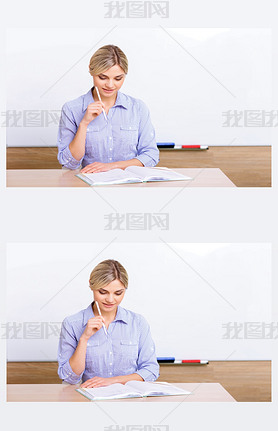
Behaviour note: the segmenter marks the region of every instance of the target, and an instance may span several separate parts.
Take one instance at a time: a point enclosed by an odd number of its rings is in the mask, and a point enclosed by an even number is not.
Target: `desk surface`
[[[36,401],[41,402],[92,402],[75,390],[80,385],[48,384],[7,384],[7,402],[34,402]],[[135,398],[115,400],[107,400],[101,402],[186,402],[232,402],[237,401],[218,383],[174,383],[172,384],[193,393],[189,395],[154,397]]]
[[[91,187],[80,179],[74,175],[80,171],[78,170],[73,171],[62,169],[24,169],[22,170],[7,170],[7,186],[10,187]],[[115,185],[109,187],[236,187],[234,184],[219,168],[177,168],[173,170],[192,178],[192,180],[183,181],[155,182]],[[107,187],[109,186],[96,186],[99,187]]]

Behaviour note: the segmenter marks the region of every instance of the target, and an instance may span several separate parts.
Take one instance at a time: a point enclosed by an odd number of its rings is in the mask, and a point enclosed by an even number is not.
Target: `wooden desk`
[[[7,187],[90,187],[89,185],[75,176],[75,174],[79,172],[79,169],[74,171],[62,169],[25,169],[23,170],[7,170]],[[235,187],[232,181],[218,168],[177,168],[173,170],[192,178],[192,180],[182,181],[156,182],[115,185],[110,187]],[[96,186],[99,187],[107,187],[109,186]]]
[[[220,168],[237,187],[271,187],[271,156],[272,150],[271,146],[249,146],[229,145],[216,146],[212,145],[208,150],[177,150],[167,149],[160,150],[160,161],[157,166],[166,166],[173,169],[178,168]],[[57,159],[57,147],[39,147],[7,147],[7,169],[60,169],[61,167]]]
[[[64,402],[92,402],[75,390],[80,385],[48,384],[7,384],[7,401],[10,402],[55,402],[59,401]],[[100,401],[102,402],[232,402],[237,401],[218,383],[174,383],[174,385],[182,388],[193,393],[189,395],[157,397],[150,397]]]

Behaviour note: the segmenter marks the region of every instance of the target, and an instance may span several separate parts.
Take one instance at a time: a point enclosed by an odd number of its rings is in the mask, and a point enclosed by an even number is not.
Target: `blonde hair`
[[[97,50],[93,55],[90,60],[89,67],[89,72],[92,76],[94,75],[98,75],[104,72],[115,65],[119,65],[123,70],[126,75],[128,71],[128,61],[126,56],[120,48],[114,45],[105,45]]]
[[[110,283],[115,280],[119,280],[123,285],[126,289],[128,286],[128,276],[127,272],[123,266],[117,261],[110,259],[109,260],[105,260],[99,263],[93,270],[90,275],[89,286],[91,290],[98,290],[105,287]]]

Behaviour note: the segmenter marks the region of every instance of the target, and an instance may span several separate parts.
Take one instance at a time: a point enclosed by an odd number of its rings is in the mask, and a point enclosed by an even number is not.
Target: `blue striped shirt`
[[[159,375],[159,366],[156,359],[155,346],[151,336],[149,325],[143,316],[118,306],[116,316],[113,322],[111,322],[107,330],[108,336],[106,336],[103,327],[88,339],[86,355],[85,370],[79,375],[75,374],[71,368],[69,360],[75,351],[79,340],[86,326],[88,320],[94,316],[91,303],[87,308],[75,314],[64,319],[62,325],[58,353],[58,361],[59,365],[58,370],[59,377],[70,384],[76,384],[82,379],[83,382],[95,376],[102,377],[111,377],[136,373],[140,375],[145,381],[155,381]]]
[[[77,169],[81,165],[83,167],[94,162],[108,163],[136,158],[141,161],[144,166],[149,167],[155,166],[159,161],[159,151],[156,144],[155,131],[151,121],[149,111],[146,105],[139,99],[133,98],[118,91],[115,104],[109,109],[106,120],[103,113],[90,122],[87,129],[85,148],[85,155],[81,160],[77,160],[72,156],[69,146],[76,134],[79,124],[83,117],[88,105],[94,102],[91,89],[86,94],[64,104],[62,108],[58,133],[58,160],[65,167],[69,169]]]

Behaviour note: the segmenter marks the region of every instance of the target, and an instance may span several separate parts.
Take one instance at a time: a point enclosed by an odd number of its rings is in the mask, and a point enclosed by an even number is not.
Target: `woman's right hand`
[[[103,323],[105,323],[103,316],[97,316],[88,320],[86,327],[81,337],[87,341],[88,341],[90,337],[96,333],[102,327]]]
[[[102,108],[105,108],[104,102],[98,101],[88,105],[86,111],[82,120],[80,121],[84,124],[87,125],[99,115],[102,113]]]

